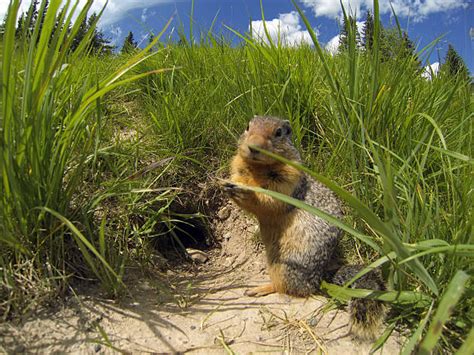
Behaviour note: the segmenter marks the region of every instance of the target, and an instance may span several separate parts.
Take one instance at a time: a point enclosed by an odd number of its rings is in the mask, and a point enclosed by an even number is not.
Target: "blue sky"
[[[403,27],[418,47],[422,48],[438,37],[444,36],[435,47],[429,59],[431,63],[443,61],[448,44],[450,42],[464,59],[471,73],[474,74],[474,38],[470,39],[469,30],[474,27],[474,0],[391,0],[392,5],[395,9]],[[176,29],[182,24],[188,34],[191,8],[191,0],[110,0],[100,25],[105,35],[120,47],[128,31],[133,31],[136,39],[146,38],[149,31],[156,33],[160,32],[167,20],[174,15],[172,27]],[[251,26],[257,34],[263,30],[259,0],[195,0],[194,19],[196,32],[199,28],[206,30],[217,14],[215,31],[232,38],[232,34],[222,25],[227,25],[242,33],[248,31],[250,20],[254,21]],[[290,0],[263,0],[265,19],[270,30],[276,36],[278,32],[284,33],[289,45],[302,41],[309,41],[309,37],[303,24]],[[317,31],[320,42],[332,49],[338,41],[336,37],[339,32],[340,6],[339,0],[298,0],[299,5],[303,8],[313,28]],[[362,23],[367,9],[372,7],[373,0],[342,0],[360,15],[358,20]],[[383,23],[386,28],[395,25],[390,9],[389,0],[379,0]],[[8,0],[0,0],[0,18],[4,15]],[[104,4],[106,0],[96,0],[93,7],[96,11]],[[25,9],[30,1],[24,0],[22,5]]]

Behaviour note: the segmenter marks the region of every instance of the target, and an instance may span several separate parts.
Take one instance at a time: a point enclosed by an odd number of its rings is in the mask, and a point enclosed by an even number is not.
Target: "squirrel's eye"
[[[249,129],[249,123],[246,128],[246,131],[250,130]]]
[[[282,134],[282,130],[283,129],[279,128],[275,131],[275,136],[278,137],[280,137]]]

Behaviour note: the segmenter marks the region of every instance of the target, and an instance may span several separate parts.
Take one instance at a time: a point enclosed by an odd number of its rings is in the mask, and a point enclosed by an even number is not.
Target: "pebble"
[[[200,250],[189,248],[187,248],[186,251],[192,260],[199,263],[204,263],[209,260],[209,255],[206,253]]]
[[[229,210],[231,209],[226,206],[218,211],[217,217],[222,221],[223,221],[229,218],[231,211]]]

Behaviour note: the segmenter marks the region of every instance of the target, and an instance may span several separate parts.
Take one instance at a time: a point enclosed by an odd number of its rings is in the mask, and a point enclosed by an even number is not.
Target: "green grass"
[[[413,332],[406,345],[407,353],[419,345],[426,353],[437,347],[452,352],[470,338],[463,351],[472,347],[473,291],[472,279],[473,231],[473,96],[465,79],[442,75],[429,81],[422,78],[411,57],[402,56],[381,62],[376,41],[372,52],[359,51],[351,44],[348,50],[333,57],[323,50],[314,36],[315,45],[290,48],[256,42],[242,34],[242,45],[232,46],[221,36],[205,32],[193,46],[184,36],[180,45],[169,43],[151,54],[147,49],[129,56],[87,57],[85,47],[71,55],[67,48],[71,34],[64,31],[48,44],[53,24],[47,21],[36,47],[34,38],[20,41],[8,30],[2,41],[1,161],[0,240],[0,311],[6,316],[20,313],[58,293],[78,277],[96,278],[112,294],[118,295],[122,289],[121,277],[130,264],[145,267],[152,261],[153,241],[178,228],[183,212],[208,212],[199,198],[199,190],[227,169],[227,162],[235,150],[237,138],[253,115],[268,114],[286,117],[292,122],[296,142],[311,173],[335,191],[347,203],[347,217],[340,226],[347,232],[344,242],[347,259],[381,266],[392,293],[371,296],[391,301],[394,311],[390,324],[405,326]],[[367,295],[327,285],[329,293],[341,297]],[[15,16],[11,14],[6,28],[13,29]],[[53,1],[47,16],[57,16]],[[189,204],[177,207],[182,196]],[[348,33],[353,42],[356,33]]]
[[[33,307],[32,296],[42,296],[42,288],[53,294],[64,288],[70,276],[95,276],[111,294],[116,294],[121,288],[124,262],[123,243],[105,236],[105,231],[111,222],[96,213],[97,201],[105,200],[103,189],[83,194],[95,181],[96,189],[105,181],[97,181],[102,156],[107,149],[101,146],[107,121],[103,99],[114,89],[144,77],[150,73],[123,76],[148,56],[148,48],[125,60],[112,58],[108,62],[106,71],[101,58],[87,57],[87,38],[92,35],[92,27],[84,41],[74,53],[69,50],[74,36],[92,3],[82,8],[77,18],[72,22],[72,15],[77,5],[68,4],[60,11],[61,1],[51,1],[44,19],[39,18],[32,33],[25,33],[15,37],[16,14],[19,8],[19,1],[13,1],[10,5],[3,42],[2,67],[2,86],[1,153],[2,191],[0,205],[1,255],[1,312],[6,315]],[[137,192],[131,181],[126,187],[114,185],[114,192],[121,188],[123,194],[144,196],[144,192]],[[64,23],[64,27],[54,28],[58,17]],[[137,199],[133,198],[132,207],[137,205]],[[44,1],[38,13],[43,13]],[[113,194],[106,190],[108,199]],[[153,73],[161,71],[155,67]]]

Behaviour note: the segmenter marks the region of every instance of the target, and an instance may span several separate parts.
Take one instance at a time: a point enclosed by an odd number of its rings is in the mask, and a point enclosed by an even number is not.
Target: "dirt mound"
[[[221,207],[211,226],[221,245],[210,251],[206,262],[187,266],[183,269],[161,273],[144,274],[131,270],[126,280],[130,293],[118,303],[102,297],[96,289],[91,289],[70,299],[55,311],[45,310],[31,316],[17,325],[7,324],[0,325],[1,343],[7,353],[22,352],[44,353],[59,352],[105,353],[115,352],[147,352],[160,353],[167,352],[216,353],[303,352],[320,351],[324,353],[364,354],[369,352],[371,344],[356,344],[348,334],[348,315],[343,311],[325,311],[326,299],[317,296],[305,299],[273,294],[262,298],[254,298],[243,295],[246,288],[267,282],[264,254],[256,239],[257,226],[253,219],[247,216],[230,204]],[[399,344],[395,335],[387,341],[383,350],[387,353],[399,353]]]

